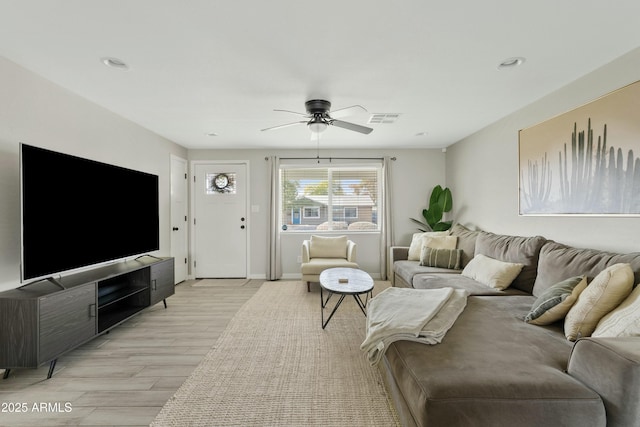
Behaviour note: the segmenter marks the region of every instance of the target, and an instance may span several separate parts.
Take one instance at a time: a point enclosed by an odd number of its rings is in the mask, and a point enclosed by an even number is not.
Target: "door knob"
[[[172,229],[173,231],[177,231],[180,229],[177,227],[173,227]]]

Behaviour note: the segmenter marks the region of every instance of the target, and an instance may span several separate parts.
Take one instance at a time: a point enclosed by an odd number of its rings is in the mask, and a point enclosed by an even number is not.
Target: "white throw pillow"
[[[640,336],[640,285],[636,285],[635,289],[631,293],[620,305],[601,319],[592,335],[594,337],[619,337]]]
[[[426,247],[434,249],[449,249],[451,250],[456,249],[457,243],[457,236],[423,236],[422,241],[422,247]]]
[[[629,264],[621,263],[612,265],[599,273],[579,296],[577,301],[568,312],[564,323],[565,335],[570,341],[574,341],[579,337],[587,337],[591,336],[599,321],[621,303],[632,291],[634,276],[633,271]]]
[[[422,240],[425,236],[429,237],[448,236],[451,231],[443,231],[439,232],[430,232],[414,233],[412,239],[409,249],[408,254],[408,260],[413,261],[419,261],[421,252],[422,244]]]
[[[489,257],[482,254],[476,254],[463,270],[461,274],[492,288],[503,290],[510,286],[514,279],[518,276],[524,265],[519,263],[511,263],[498,260]]]

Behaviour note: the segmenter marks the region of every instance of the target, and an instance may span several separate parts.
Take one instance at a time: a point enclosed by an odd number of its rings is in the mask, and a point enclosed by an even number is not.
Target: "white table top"
[[[366,293],[372,290],[374,286],[374,282],[370,275],[363,270],[351,268],[330,268],[322,272],[319,277],[320,285],[325,289],[331,292],[339,294],[359,294]],[[340,283],[340,279],[346,279],[347,283]]]

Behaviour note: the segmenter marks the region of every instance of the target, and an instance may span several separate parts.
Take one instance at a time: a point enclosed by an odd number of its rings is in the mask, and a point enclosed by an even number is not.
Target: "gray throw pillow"
[[[551,286],[535,301],[530,311],[525,318],[525,322],[537,325],[548,325],[564,318],[576,301],[579,295],[587,287],[587,281],[585,276],[576,276],[564,280]]]
[[[452,269],[461,269],[462,251],[461,249],[439,249],[423,246],[421,250],[420,265],[424,266],[441,268]]]

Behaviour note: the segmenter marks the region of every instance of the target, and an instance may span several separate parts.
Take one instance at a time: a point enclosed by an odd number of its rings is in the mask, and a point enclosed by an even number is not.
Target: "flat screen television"
[[[21,144],[20,158],[21,176],[21,281],[48,277],[72,270],[150,252],[159,249],[159,205],[158,176],[28,145]]]

